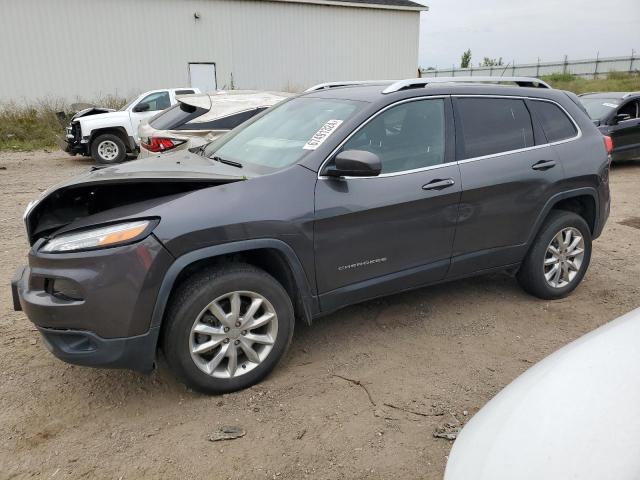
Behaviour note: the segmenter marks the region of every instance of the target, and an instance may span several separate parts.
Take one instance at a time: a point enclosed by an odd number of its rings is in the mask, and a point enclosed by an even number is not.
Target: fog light
[[[52,295],[64,300],[82,301],[83,298],[80,285],[70,279],[58,278],[56,279],[49,279],[47,291]]]

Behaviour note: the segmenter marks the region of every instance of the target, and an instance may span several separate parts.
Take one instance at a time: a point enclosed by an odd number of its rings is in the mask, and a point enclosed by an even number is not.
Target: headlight
[[[141,239],[144,235],[149,233],[151,229],[149,227],[155,222],[148,220],[143,220],[116,224],[75,233],[62,234],[48,241],[40,250],[42,253],[58,253],[101,248],[115,246]]]

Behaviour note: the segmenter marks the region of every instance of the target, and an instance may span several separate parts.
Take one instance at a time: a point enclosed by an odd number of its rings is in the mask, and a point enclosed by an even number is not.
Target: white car
[[[96,162],[103,164],[110,164],[122,162],[128,154],[136,154],[139,146],[139,139],[137,133],[140,122],[176,104],[178,96],[188,94],[201,93],[197,88],[176,88],[149,91],[140,95],[120,110],[116,111],[112,109],[102,108],[88,108],[75,114],[66,128],[65,137],[59,141],[60,148],[72,155],[79,154],[92,157]]]
[[[166,152],[198,147],[212,141],[270,107],[293,95],[283,92],[270,92],[233,90],[231,91],[220,91],[216,93],[181,96],[176,105],[140,123],[138,134],[140,138],[140,158]]]
[[[453,445],[445,472],[445,480],[605,480],[640,480],[640,359],[638,347],[640,343],[640,307],[569,344],[532,367],[505,388],[475,415],[463,429]]]

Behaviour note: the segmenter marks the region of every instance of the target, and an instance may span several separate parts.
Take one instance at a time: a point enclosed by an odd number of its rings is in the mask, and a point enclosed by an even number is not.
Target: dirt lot
[[[570,298],[550,303],[525,295],[512,278],[502,274],[456,282],[373,301],[338,312],[309,326],[298,325],[289,355],[265,382],[249,390],[220,397],[206,397],[189,391],[173,379],[164,365],[150,377],[123,371],[97,370],[66,365],[49,354],[24,314],[12,311],[8,283],[16,267],[25,261],[26,243],[21,217],[26,204],[48,185],[89,168],[90,163],[63,153],[0,153],[0,278],[4,279],[0,299],[0,472],[2,478],[231,478],[366,478],[441,479],[451,442],[433,437],[434,429],[446,423],[463,423],[518,374],[554,350],[598,326],[640,305],[640,163],[616,166],[612,173],[613,209],[605,233],[595,244],[591,267],[582,285]],[[238,425],[247,431],[242,439],[212,443],[207,438],[223,425]]]

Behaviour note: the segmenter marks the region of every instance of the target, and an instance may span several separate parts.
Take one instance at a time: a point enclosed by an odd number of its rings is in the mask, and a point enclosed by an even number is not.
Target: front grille
[[[82,135],[81,130],[80,123],[78,122],[72,122],[70,127],[71,131],[70,132],[73,137],[73,142],[76,143],[80,143]]]

